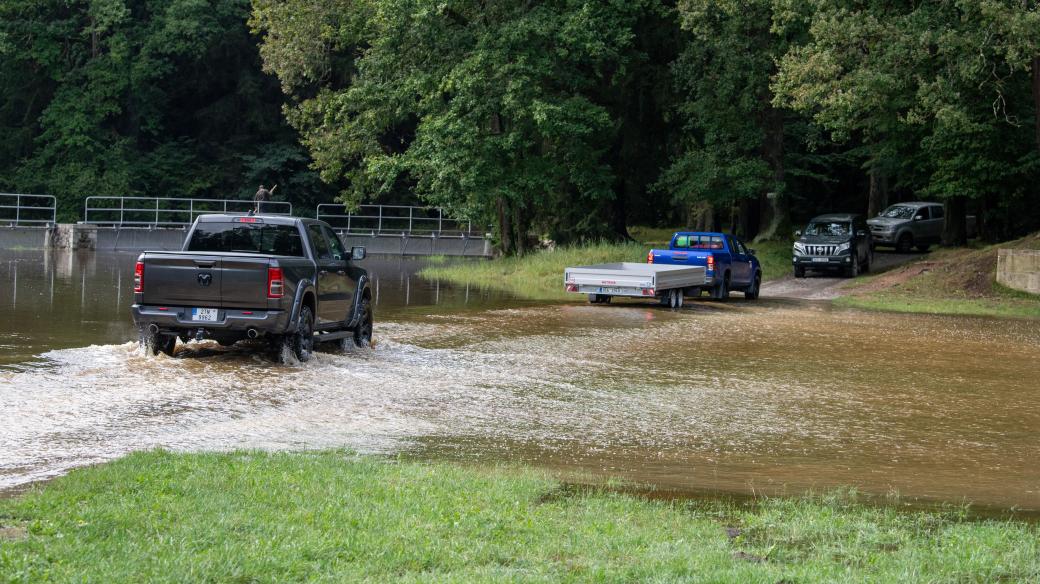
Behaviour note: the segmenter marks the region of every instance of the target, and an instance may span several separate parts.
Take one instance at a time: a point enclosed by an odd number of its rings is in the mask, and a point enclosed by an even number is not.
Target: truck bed
[[[568,291],[589,294],[600,294],[612,296],[626,296],[643,297],[658,296],[662,291],[705,285],[706,269],[700,266],[662,265],[622,262],[566,268],[564,279]]]

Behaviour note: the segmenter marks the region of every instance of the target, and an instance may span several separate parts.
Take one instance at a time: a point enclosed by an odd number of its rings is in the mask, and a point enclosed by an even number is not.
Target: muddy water
[[[472,461],[521,461],[578,476],[617,477],[666,489],[731,493],[793,493],[842,485],[925,500],[968,501],[989,505],[1040,510],[1040,327],[1036,322],[834,311],[821,304],[778,300],[720,305],[703,302],[675,312],[640,304],[601,306],[521,303],[506,297],[424,281],[413,275],[421,260],[366,260],[378,280],[376,349],[343,355],[323,354],[303,366],[277,366],[245,350],[190,344],[175,358],[141,356],[131,342],[127,293],[133,256],[51,256],[7,253],[0,260],[0,487],[10,487],[150,446],[189,450],[249,447],[299,449],[345,446],[365,452]]]

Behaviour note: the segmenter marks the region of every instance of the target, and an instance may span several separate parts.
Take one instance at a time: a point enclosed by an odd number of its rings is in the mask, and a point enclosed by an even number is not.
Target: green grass
[[[861,279],[847,288],[849,295],[835,300],[835,305],[883,311],[1024,318],[1040,318],[1040,296],[1007,288],[996,282],[997,251],[1002,247],[1032,249],[1040,248],[1040,234],[997,245],[936,250],[919,261],[883,274]]]
[[[1040,532],[1035,525],[1008,520],[970,521],[961,507],[945,511],[902,511],[890,506],[865,506],[846,492],[818,498],[764,499],[750,506],[714,500],[654,501],[604,489],[567,487],[539,472],[517,468],[486,469],[357,458],[341,453],[287,453],[177,454],[155,451],[135,454],[110,464],[80,470],[21,497],[1,501],[0,579],[9,582],[640,582],[801,583],[824,582],[1025,582],[1040,579]]]
[[[507,292],[530,300],[578,300],[578,296],[563,291],[563,273],[566,267],[611,262],[645,262],[647,253],[653,247],[661,248],[667,246],[675,229],[638,227],[633,227],[628,231],[639,243],[602,243],[560,247],[552,250],[539,250],[520,257],[508,257],[485,261],[439,264],[424,268],[419,274],[425,278],[444,280],[460,285],[468,285]],[[770,241],[752,245],[763,266],[763,279],[768,280],[786,275],[790,268],[791,242]]]
[[[577,295],[566,293],[563,288],[563,274],[566,267],[611,262],[645,262],[648,248],[640,244],[631,243],[623,244],[599,243],[537,251],[521,257],[506,257],[483,261],[471,261],[426,267],[419,273],[423,278],[446,280],[459,285],[468,285],[507,292],[523,298],[534,300],[553,300],[578,299]]]

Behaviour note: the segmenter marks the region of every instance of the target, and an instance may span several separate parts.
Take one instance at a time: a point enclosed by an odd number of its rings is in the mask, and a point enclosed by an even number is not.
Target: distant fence
[[[48,226],[56,223],[56,200],[54,196],[46,195],[12,194],[1,193],[0,198],[0,225],[21,226]]]
[[[154,227],[164,227],[183,226],[192,224],[198,215],[213,213],[246,214],[256,208],[256,203],[248,200],[140,197],[90,196],[84,202],[84,223],[96,225]],[[292,215],[292,203],[276,201],[262,202],[261,211],[266,214]]]
[[[484,238],[486,230],[479,227],[475,229],[472,221],[462,221],[445,217],[442,209],[430,207],[382,205],[362,205],[354,212],[339,204],[320,204],[317,208],[316,218],[326,222],[338,232],[348,235],[376,235],[451,238]]]

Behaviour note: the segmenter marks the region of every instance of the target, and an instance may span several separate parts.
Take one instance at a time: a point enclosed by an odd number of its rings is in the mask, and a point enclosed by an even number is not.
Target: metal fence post
[[[378,225],[377,232],[380,233],[382,232],[383,207],[384,206],[380,205],[379,204],[378,208],[379,212]]]
[[[20,222],[20,217],[21,199],[22,195],[17,193],[16,198],[16,214],[15,225],[17,226]]]
[[[154,225],[158,227],[159,219],[159,197],[155,198],[155,216]]]
[[[120,218],[119,225],[122,226],[124,221],[124,214],[125,198],[121,197],[120,197]]]
[[[438,207],[438,236],[441,236],[443,231],[443,209]]]

